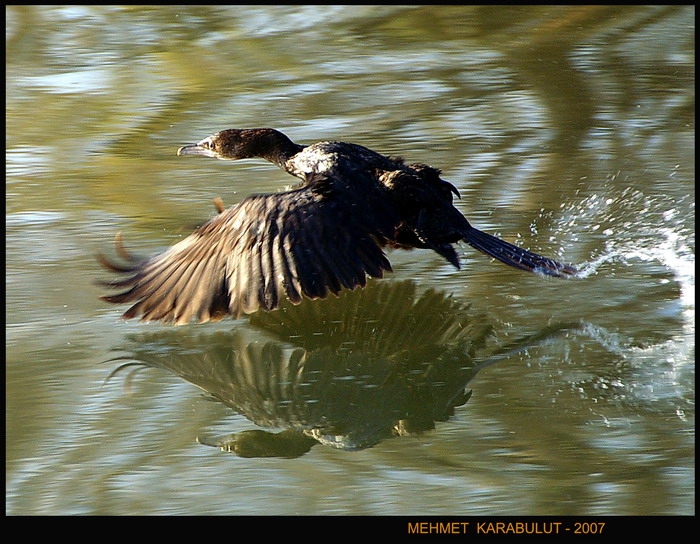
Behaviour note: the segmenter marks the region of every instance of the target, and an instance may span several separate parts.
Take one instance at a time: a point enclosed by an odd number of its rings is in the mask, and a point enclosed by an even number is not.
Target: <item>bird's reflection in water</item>
[[[120,365],[111,375],[125,369],[144,366],[166,369],[197,386],[259,426],[280,431],[249,430],[218,439],[197,439],[202,443],[214,445],[243,457],[298,457],[319,443],[347,450],[365,449],[393,436],[407,436],[435,428],[435,422],[448,420],[456,407],[468,402],[471,393],[465,387],[485,363],[476,364],[476,353],[486,342],[492,328],[483,316],[473,315],[468,306],[432,289],[419,294],[413,282],[371,282],[366,289],[344,292],[338,297],[286,306],[275,312],[253,314],[250,325],[270,337],[270,341],[255,341],[256,332],[242,327],[231,332],[198,333],[199,329],[180,329],[133,336]]]

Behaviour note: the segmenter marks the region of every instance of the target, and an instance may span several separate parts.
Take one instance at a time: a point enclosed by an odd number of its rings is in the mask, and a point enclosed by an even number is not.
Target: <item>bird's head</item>
[[[278,157],[297,151],[300,147],[295,144],[286,136],[277,130],[268,128],[256,128],[252,129],[229,129],[223,130],[204,139],[195,144],[187,145],[179,148],[177,155],[197,155],[226,160],[234,160],[257,157],[263,158],[275,162]]]

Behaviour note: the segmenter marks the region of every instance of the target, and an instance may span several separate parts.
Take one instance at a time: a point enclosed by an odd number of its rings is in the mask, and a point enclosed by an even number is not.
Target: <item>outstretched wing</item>
[[[102,259],[104,265],[116,271],[133,273],[132,277],[106,285],[128,289],[118,294],[105,296],[103,300],[116,303],[136,302],[122,317],[185,324],[195,319],[201,322],[220,319],[228,314],[235,317],[261,309],[270,310],[277,308],[284,296],[297,304],[303,296],[313,299],[365,285],[367,276],[381,277],[392,268],[380,247],[395,225],[391,212],[383,214],[363,213],[361,201],[355,207],[339,200],[347,195],[323,192],[323,180],[316,180],[302,188],[282,193],[249,196],[240,203],[224,211],[196,230],[192,235],[152,258],[124,265],[117,265]]]

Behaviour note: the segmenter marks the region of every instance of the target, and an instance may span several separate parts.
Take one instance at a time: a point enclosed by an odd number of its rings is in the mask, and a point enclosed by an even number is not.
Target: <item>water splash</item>
[[[603,242],[603,248],[593,251],[591,259],[579,265],[580,277],[587,277],[597,273],[605,263],[618,263],[629,266],[632,261],[639,261],[656,263],[672,273],[681,288],[681,302],[685,308],[695,308],[695,245],[694,212],[695,204],[690,195],[677,200],[661,195],[650,197],[635,189],[628,187],[615,196],[591,195],[579,203],[562,205],[562,230],[584,232]]]
[[[662,318],[669,309],[679,318],[679,329],[668,328],[666,339],[651,342],[593,323],[585,323],[579,332],[580,336],[589,338],[600,349],[613,356],[617,363],[609,369],[609,375],[596,375],[592,384],[585,378],[579,382],[572,380],[571,385],[586,391],[586,396],[610,395],[626,403],[650,404],[665,411],[675,406],[676,415],[681,419],[694,410],[695,302],[695,255],[694,194],[676,198],[660,194],[649,196],[629,186],[616,194],[592,195],[577,203],[562,205],[561,218],[555,232],[568,234],[577,245],[591,244],[590,259],[577,265],[583,278],[600,273],[606,277],[619,276],[621,268],[630,272],[629,276],[638,290],[636,298],[646,300],[648,305],[658,303],[659,307],[648,315],[650,319]],[[654,285],[667,284],[672,281],[678,283],[677,298],[665,306],[662,300],[647,298],[645,290]],[[627,315],[633,320],[643,318]]]

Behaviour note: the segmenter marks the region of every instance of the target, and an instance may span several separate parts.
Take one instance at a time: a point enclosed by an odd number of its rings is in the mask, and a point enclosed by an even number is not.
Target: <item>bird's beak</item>
[[[210,145],[204,145],[209,143],[209,139],[205,139],[195,144],[188,145],[180,147],[177,152],[177,156],[186,155],[196,155],[209,157],[214,158],[219,158],[215,151],[212,150]]]

